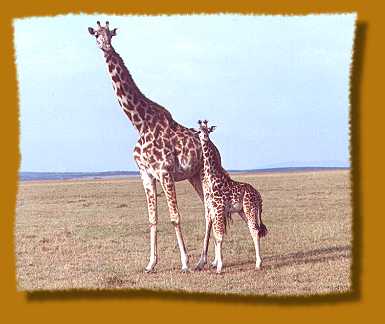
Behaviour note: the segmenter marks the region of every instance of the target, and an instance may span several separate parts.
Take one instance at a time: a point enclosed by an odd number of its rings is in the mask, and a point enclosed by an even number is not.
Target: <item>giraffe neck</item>
[[[147,128],[154,120],[154,114],[159,120],[159,113],[162,113],[172,119],[170,114],[167,110],[148,99],[143,95],[137,86],[119,54],[112,48],[110,51],[104,53],[108,70],[112,80],[114,90],[120,105],[125,113],[139,133],[143,134]]]
[[[218,161],[217,155],[215,150],[214,149],[214,145],[210,140],[206,141],[201,141],[202,149],[203,160],[204,166],[204,170],[207,171],[207,175],[211,178],[217,178],[222,176],[222,169],[220,161]]]

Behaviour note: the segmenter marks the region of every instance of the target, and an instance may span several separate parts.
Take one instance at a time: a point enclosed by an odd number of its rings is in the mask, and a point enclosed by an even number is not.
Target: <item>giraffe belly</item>
[[[173,177],[176,182],[182,181],[193,177],[194,176],[199,172],[200,168],[195,166],[196,167],[186,167],[186,165],[183,169],[177,162],[171,169],[169,166],[163,168],[160,164],[160,168],[152,165],[148,163],[144,163],[145,167],[146,168],[148,173],[158,180],[160,180],[161,176],[162,170],[171,170]]]
[[[160,180],[162,173],[166,171],[171,173],[173,175],[174,181],[182,181],[193,177],[202,169],[202,162],[198,159],[199,153],[194,151],[184,152],[180,149],[178,153],[173,147],[166,146],[157,146],[153,143],[148,143],[145,145],[138,143],[138,151],[143,153],[141,155],[134,157],[137,163],[143,166],[147,171],[150,174],[157,179]],[[156,159],[152,151],[162,151],[161,156]]]

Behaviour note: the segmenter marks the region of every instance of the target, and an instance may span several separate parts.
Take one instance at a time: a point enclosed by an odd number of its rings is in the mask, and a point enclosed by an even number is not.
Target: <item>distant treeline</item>
[[[42,180],[65,180],[72,179],[89,178],[93,179],[111,177],[139,176],[139,171],[106,171],[102,172],[19,172],[19,178],[21,181]],[[226,170],[230,173],[259,173],[282,172],[303,172],[307,171],[338,170],[345,170],[350,169],[347,167],[286,167],[282,168],[271,168],[259,169],[237,170]]]

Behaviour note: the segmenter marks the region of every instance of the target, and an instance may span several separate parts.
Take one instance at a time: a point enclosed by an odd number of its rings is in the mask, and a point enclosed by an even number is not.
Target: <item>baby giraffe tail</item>
[[[262,212],[262,199],[261,196],[258,202],[257,215],[258,233],[258,235],[260,238],[266,236],[268,231],[267,228],[262,222],[261,216]]]

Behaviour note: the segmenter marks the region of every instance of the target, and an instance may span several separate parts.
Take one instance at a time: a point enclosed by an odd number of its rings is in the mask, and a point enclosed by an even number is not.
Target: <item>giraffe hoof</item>
[[[182,268],[181,271],[181,273],[188,273],[191,271],[187,268]]]
[[[143,271],[148,274],[153,273],[157,272],[156,271],[153,267],[152,269],[147,269],[147,268]]]

